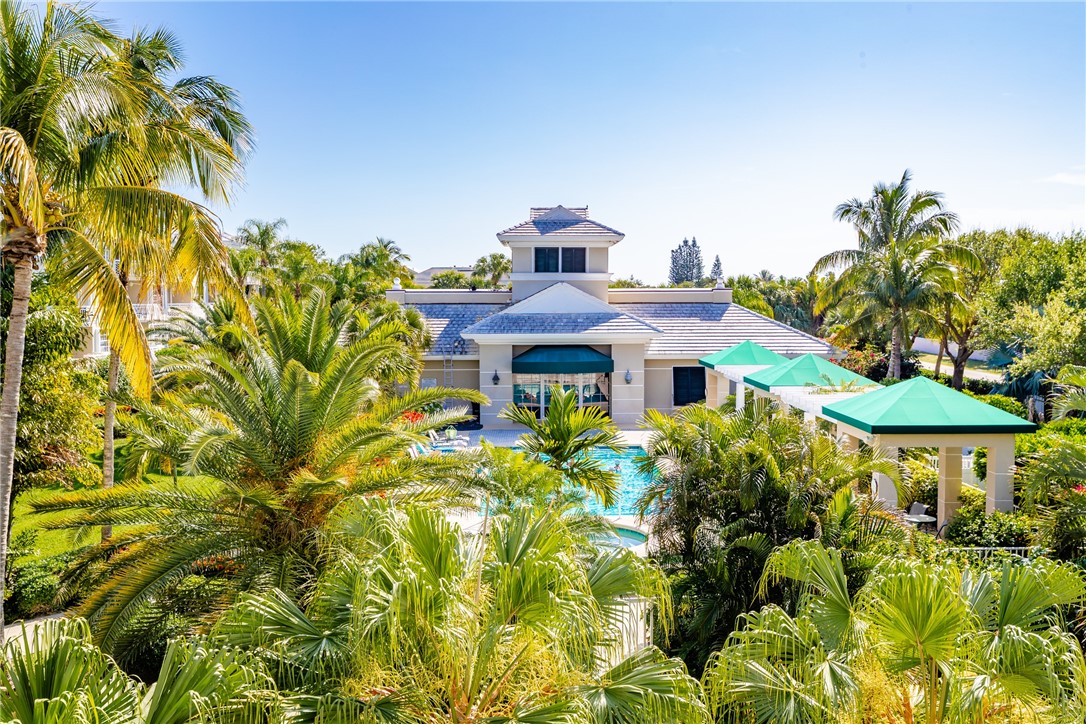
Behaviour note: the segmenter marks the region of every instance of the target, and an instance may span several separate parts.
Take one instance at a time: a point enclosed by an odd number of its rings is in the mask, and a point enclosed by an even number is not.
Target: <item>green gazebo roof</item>
[[[703,357],[699,360],[700,364],[711,369],[722,365],[734,366],[775,365],[787,361],[787,358],[752,341],[747,340],[736,345]]]
[[[838,385],[850,383],[865,385],[875,385],[873,381],[820,357],[810,353],[744,376],[744,383],[768,392],[771,387],[793,387]]]
[[[1028,433],[1037,429],[1037,425],[968,396],[924,377],[916,377],[909,380],[865,394],[825,405],[823,415],[872,434],[917,433]]]

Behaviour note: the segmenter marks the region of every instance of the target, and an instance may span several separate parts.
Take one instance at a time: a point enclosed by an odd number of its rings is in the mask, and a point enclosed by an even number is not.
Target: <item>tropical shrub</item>
[[[641,470],[654,478],[638,505],[650,519],[655,542],[654,556],[671,580],[677,628],[669,640],[669,651],[682,656],[692,671],[700,671],[711,653],[719,649],[734,629],[738,617],[749,610],[759,598],[783,605],[792,599],[790,590],[777,586],[758,592],[762,569],[771,550],[794,539],[822,537],[857,554],[849,560],[850,584],[859,586],[866,572],[866,553],[902,544],[901,528],[887,513],[860,496],[849,496],[854,481],[868,479],[877,471],[898,479],[897,464],[873,450],[846,452],[829,436],[809,428],[793,416],[780,414],[777,406],[765,400],[755,400],[739,411],[719,410],[702,404],[688,406],[669,417],[650,410],[643,424],[649,429]]]
[[[1064,610],[1083,604],[1086,588],[1081,569],[1042,558],[997,567],[961,569],[952,560],[934,564],[913,559],[884,558],[858,593],[849,596],[839,552],[814,541],[795,541],[772,552],[761,586],[785,579],[800,585],[802,594],[794,616],[772,604],[745,616],[744,623],[712,659],[703,679],[710,711],[718,722],[807,723],[868,721],[983,722],[1078,722],[1086,702],[1086,665],[1080,645],[1067,628]],[[866,695],[876,687],[882,709],[872,713]]]
[[[220,565],[229,589],[204,614],[214,615],[240,591],[259,591],[277,587],[299,596],[319,573],[318,540],[322,523],[338,504],[353,497],[378,494],[425,499],[437,503],[463,502],[476,487],[474,458],[452,455],[410,457],[409,449],[426,439],[425,434],[464,417],[463,407],[405,419],[405,414],[450,399],[484,402],[478,391],[434,388],[394,393],[390,382],[417,379],[417,354],[404,342],[401,324],[356,327],[353,309],[346,301],[332,306],[318,289],[301,303],[288,294],[278,299],[255,299],[257,331],[237,330],[238,349],[233,354],[212,341],[175,357],[166,373],[182,380],[177,393],[141,409],[126,425],[130,461],[150,460],[199,478],[176,488],[155,488],[133,483],[106,490],[76,491],[34,501],[33,510],[54,513],[47,527],[79,530],[102,525],[121,526],[107,542],[84,549],[62,580],[62,594],[89,593],[79,609],[91,620],[97,641],[124,662],[128,657],[118,646],[140,646],[127,632],[145,618],[173,613],[162,598],[177,582],[192,574],[206,575],[210,564]]]
[[[682,663],[651,647],[631,646],[633,631],[626,630],[631,597],[656,604],[660,618],[668,618],[666,584],[652,565],[625,549],[597,547],[574,530],[560,512],[526,505],[491,519],[477,536],[467,536],[440,511],[371,498],[346,503],[328,523],[325,554],[331,561],[302,607],[279,589],[245,597],[214,629],[215,641],[248,650],[266,665],[289,705],[307,703],[318,721],[385,721],[426,722],[703,722],[706,716],[697,682],[687,675]]]

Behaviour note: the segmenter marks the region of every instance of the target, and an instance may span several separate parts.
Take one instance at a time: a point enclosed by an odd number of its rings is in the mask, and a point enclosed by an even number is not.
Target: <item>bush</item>
[[[871,345],[868,345],[862,349],[850,349],[844,360],[840,360],[840,365],[875,382],[881,382],[886,379],[889,369],[889,354]],[[916,352],[903,352],[902,365],[902,379],[907,379],[917,376],[919,369]]]
[[[63,607],[57,600],[60,575],[67,567],[74,554],[67,552],[44,558],[38,556],[36,531],[28,530],[12,537],[7,575],[5,610],[9,621],[31,618],[55,612]]]
[[[1031,545],[1033,539],[1032,520],[1022,513],[1006,513],[997,511],[991,515],[985,515],[985,497],[984,492],[966,485],[962,490],[962,506],[946,529],[946,541],[965,547],[1022,547]]]
[[[938,501],[938,471],[923,460],[907,459],[902,462],[905,468],[905,484],[902,491],[904,495],[899,501],[900,508],[907,509],[914,502],[919,502],[934,510]]]
[[[1047,423],[1035,432],[1017,435],[1015,441],[1015,455],[1016,465],[1021,469],[1028,464],[1031,458],[1056,446],[1063,440],[1068,440],[1074,443],[1086,445],[1086,419],[1076,419],[1069,418]],[[986,448],[977,448],[974,457],[974,469],[979,478],[986,474]]]
[[[984,396],[992,394],[993,390],[998,383],[997,382],[966,377],[963,380],[963,391],[971,393],[975,396]],[[940,373],[938,376],[932,371],[925,369],[921,369],[918,374],[938,382],[948,387],[952,387],[952,376]]]
[[[1026,407],[1018,400],[1004,395],[996,394],[978,395],[970,393],[977,400],[1023,419],[1028,419],[1028,413]]]

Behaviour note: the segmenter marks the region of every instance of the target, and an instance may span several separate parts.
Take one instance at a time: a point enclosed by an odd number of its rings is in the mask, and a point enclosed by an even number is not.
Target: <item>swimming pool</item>
[[[593,452],[593,457],[602,461],[606,469],[616,469],[621,478],[614,505],[605,509],[594,496],[589,494],[585,505],[589,512],[611,516],[638,514],[637,502],[643,492],[652,480],[640,474],[634,459],[645,451],[637,446],[626,448],[618,453],[606,448],[598,448]]]

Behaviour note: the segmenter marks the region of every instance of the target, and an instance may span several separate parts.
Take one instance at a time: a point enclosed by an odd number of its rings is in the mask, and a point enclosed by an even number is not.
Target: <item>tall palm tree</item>
[[[150,104],[166,114],[164,97],[129,59],[124,42],[108,31],[87,9],[48,2],[42,9],[6,0],[0,4],[0,150],[0,185],[4,194],[0,227],[0,257],[14,269],[14,290],[5,351],[3,396],[0,402],[0,532],[8,529],[13,456],[31,272],[50,244],[57,276],[88,292],[102,327],[114,331],[111,340],[138,395],[150,393],[151,365],[143,331],[112,264],[123,256],[105,243],[120,240],[137,248],[159,248],[161,240],[174,240],[179,258],[209,260],[222,252],[217,220],[205,207],[148,182],[170,185],[188,184],[219,166],[219,157],[194,151],[186,164],[163,162],[178,157],[177,136],[147,125]],[[7,535],[0,535],[0,593],[3,585]],[[197,102],[189,107],[193,124],[204,118]],[[210,184],[200,189],[206,194],[223,192]]]
[[[499,413],[499,418],[527,427],[518,444],[527,452],[563,474],[569,482],[594,494],[606,508],[613,505],[619,482],[619,475],[614,471],[606,468],[600,460],[592,455],[593,449],[601,447],[620,452],[624,449],[621,433],[601,409],[596,407],[578,407],[577,390],[564,391],[557,385],[550,390],[545,415],[540,420],[533,409],[509,405]]]
[[[145,94],[144,130],[149,136],[150,163],[156,171],[147,184],[153,186],[182,174],[185,168],[197,169],[185,180],[201,190],[209,200],[227,201],[231,187],[241,178],[243,162],[251,143],[251,127],[238,108],[235,91],[206,76],[182,78],[172,83],[171,76],[181,70],[179,42],[167,30],[159,29],[152,33],[138,32],[122,45],[121,60],[131,66],[133,78]],[[114,260],[112,267],[122,287],[128,288],[130,281],[139,280],[141,296],[149,296],[153,290],[177,286],[191,287],[199,283],[218,285],[220,293],[238,300],[241,290],[234,287],[228,255],[221,243],[207,248],[194,248],[188,236],[180,233],[176,238],[132,238],[95,240],[105,258]],[[114,434],[120,358],[120,352],[113,346],[110,350],[103,428],[103,488],[113,486],[115,461]],[[133,334],[131,329],[106,329],[110,337]],[[104,525],[102,537],[107,539],[112,531]]]
[[[48,527],[78,529],[94,525],[126,525],[124,532],[83,552],[64,578],[64,594],[93,586],[81,609],[93,624],[97,640],[110,650],[122,639],[129,621],[144,614],[157,595],[186,574],[214,569],[226,571],[230,591],[281,588],[299,596],[315,575],[319,561],[317,546],[321,523],[339,502],[353,496],[376,494],[407,496],[440,502],[463,501],[465,488],[475,484],[475,461],[469,456],[409,457],[408,450],[426,439],[426,433],[464,418],[464,408],[426,412],[449,399],[486,402],[478,391],[440,388],[416,389],[397,395],[384,382],[417,379],[417,357],[400,340],[401,328],[353,330],[349,304],[329,305],[319,290],[301,304],[287,294],[278,302],[260,297],[255,303],[257,332],[237,328],[237,350],[225,350],[212,342],[177,357],[165,374],[178,377],[176,399],[142,409],[141,424],[131,427],[133,454],[200,478],[179,489],[165,490],[134,486],[71,492],[36,502],[35,510],[58,513]],[[108,574],[103,582],[95,578],[104,563]]]
[[[303,609],[279,590],[245,598],[215,629],[216,641],[250,650],[267,663],[282,688],[316,700],[320,712],[338,711],[347,718],[381,706],[390,720],[417,722],[443,721],[464,724],[490,722],[702,722],[706,719],[697,682],[687,675],[682,664],[650,646],[630,651],[629,598],[641,598],[666,607],[665,582],[647,561],[623,549],[601,549],[571,530],[564,515],[545,507],[522,506],[496,519],[489,531],[469,537],[437,510],[370,499],[345,503],[328,524],[331,563]]]
[[[260,267],[266,269],[274,266],[277,261],[282,242],[281,233],[287,228],[287,222],[283,217],[272,221],[266,221],[255,219],[250,219],[237,229],[235,240],[240,244],[257,252]]]
[[[822,257],[812,270],[816,274],[835,269],[843,269],[820,293],[815,311],[820,314],[833,305],[847,304],[851,325],[883,324],[891,331],[890,377],[900,378],[902,353],[909,327],[910,316],[928,312],[943,293],[956,285],[956,264],[975,263],[966,251],[942,243],[957,227],[957,216],[945,210],[941,194],[929,191],[909,192],[910,174],[907,170],[897,184],[876,183],[870,199],[864,201],[855,198],[838,205],[834,218],[852,224],[858,234],[859,248],[835,251]]]
[[[473,270],[474,274],[487,280],[491,288],[497,289],[499,287],[502,277],[511,272],[512,266],[510,258],[501,253],[493,253],[477,260]]]

